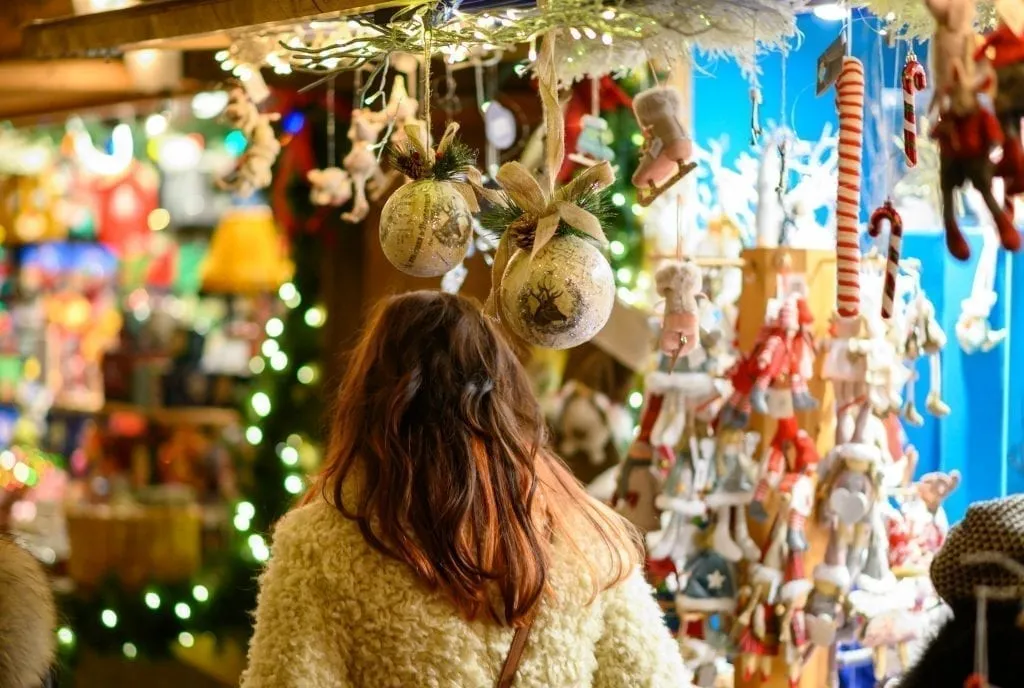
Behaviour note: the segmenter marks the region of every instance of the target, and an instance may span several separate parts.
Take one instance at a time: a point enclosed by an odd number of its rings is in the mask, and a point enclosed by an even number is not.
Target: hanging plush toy
[[[780,637],[779,618],[775,604],[775,600],[781,581],[781,572],[761,565],[756,565],[753,569],[752,580],[750,586],[741,591],[741,600],[745,599],[741,613],[737,617],[736,626],[739,631],[738,646],[744,681],[750,681],[759,668],[761,680],[766,680],[771,676],[773,659],[778,654]]]
[[[754,492],[750,512],[761,521],[768,517],[765,507],[770,491],[780,489],[787,473],[802,474],[816,467],[820,459],[815,443],[808,433],[800,428],[796,417],[780,418],[765,456],[761,477]],[[792,453],[792,462],[787,456]]]
[[[689,160],[693,152],[692,141],[681,120],[683,107],[681,94],[675,88],[658,86],[638,94],[633,101],[634,113],[645,138],[640,162],[631,180],[638,191],[638,203],[642,206],[647,206],[698,166]]]
[[[425,145],[430,144],[425,122],[417,118],[419,107],[418,101],[410,96],[403,77],[396,77],[385,111],[387,118],[386,122],[391,132],[389,143],[395,148],[404,148],[408,146],[409,138],[408,132],[410,127],[417,131],[416,140]],[[394,168],[384,173],[382,180],[369,179],[367,187],[370,201],[378,201],[397,181],[402,172]]]
[[[235,170],[227,177],[218,182],[220,188],[230,191],[241,197],[249,197],[258,190],[268,187],[272,180],[272,167],[280,152],[280,144],[277,139],[271,123],[281,118],[278,113],[266,114],[260,113],[257,107],[241,89],[233,89],[229,98],[229,104],[224,115],[229,125],[241,130],[248,144]]]
[[[866,404],[855,410],[848,410],[840,420],[837,436],[839,441],[822,468],[823,477],[817,492],[821,496],[823,512],[832,521],[836,560],[829,563],[847,567],[853,576],[859,575],[865,564],[875,524],[875,514],[879,501],[884,469],[892,462],[888,454],[888,441],[883,427],[881,436],[872,441],[866,439],[867,427],[871,420],[870,406]]]
[[[310,195],[310,202],[317,206],[340,206],[352,199],[352,181],[347,172],[339,167],[330,167],[325,169],[318,169],[310,170],[307,174],[307,181],[311,184]]]
[[[661,485],[651,441],[651,437],[655,422],[661,412],[664,399],[663,395],[652,394],[648,397],[641,416],[639,432],[631,444],[619,473],[619,481],[611,506],[644,533],[655,531],[660,528],[660,513],[655,504]]]
[[[718,529],[715,533],[716,550],[730,553],[734,562],[743,559],[753,562],[761,557],[760,549],[750,536],[747,526],[747,506],[753,499],[754,486],[750,477],[748,466],[760,440],[760,435],[724,428],[712,442],[712,453],[715,480],[713,490],[704,498],[708,508],[715,510]]]
[[[1024,192],[1024,146],[1022,146],[1020,121],[1024,114],[1024,40],[1004,21],[1000,21],[996,29],[987,35],[973,55],[976,60],[985,60],[995,73],[996,89],[993,105],[1002,129],[1004,142],[1001,158],[995,172],[1005,180],[1004,192],[1007,197],[1006,206],[1011,207],[1011,197]]]
[[[354,204],[350,211],[342,215],[343,220],[350,223],[358,223],[363,221],[369,213],[369,202],[366,194],[367,184],[371,179],[379,188],[385,184],[385,177],[377,161],[377,156],[372,149],[386,125],[386,114],[363,109],[352,110],[348,137],[353,146],[343,161],[343,166],[352,179],[354,191]]]
[[[739,359],[728,373],[734,391],[720,413],[717,423],[725,426],[742,428],[746,425],[751,410],[776,417],[789,417],[794,411],[815,408],[818,402],[810,393],[807,380],[813,374],[814,342],[810,327],[814,320],[804,299],[790,295],[783,301],[777,315],[768,321],[760,333],[750,354]]]
[[[412,181],[398,189],[388,200],[381,213],[379,234],[382,249],[389,262],[404,273],[419,277],[440,277],[465,259],[473,234],[472,214],[479,211],[475,192],[468,179],[479,177],[472,168],[476,154],[456,138],[458,124],[451,123],[435,151],[419,138],[422,132],[413,125],[406,130],[406,143],[400,146],[387,145],[385,154],[389,167],[400,171]]]
[[[781,609],[776,611],[781,616],[780,627],[780,641],[783,653],[783,658],[788,668],[789,688],[798,688],[803,672],[806,653],[810,642],[807,629],[805,610],[809,596],[814,586],[808,579],[792,580],[781,587],[779,598]]]
[[[951,411],[949,407],[941,398],[941,367],[940,356],[947,343],[947,338],[938,321],[933,303],[928,299],[923,290],[918,290],[907,310],[907,327],[903,350],[904,355],[912,368],[916,368],[916,362],[922,355],[928,358],[930,383],[926,403],[927,412],[936,417],[947,417]],[[915,374],[907,381],[906,399],[902,412],[905,419],[912,425],[919,426],[923,424],[923,419],[916,409],[915,402]]]
[[[978,93],[987,83],[978,79],[973,57],[975,0],[927,0],[926,5],[936,20],[936,31],[931,44],[934,68],[935,96],[933,107],[937,107],[940,117],[931,134],[939,145],[943,215],[948,251],[958,259],[964,261],[970,257],[970,250],[957,221],[954,192],[969,181],[981,195],[992,217],[1004,248],[1013,251],[1020,249],[1021,240],[1009,214],[998,204],[992,190],[992,183],[996,170],[990,154],[998,147],[1005,147],[1005,135],[996,116],[979,103]],[[1016,161],[1008,160],[1006,165],[1017,165]]]
[[[576,155],[570,158],[588,167],[603,161],[612,161],[615,156],[614,150],[609,145],[613,139],[607,122],[598,116],[590,115],[582,115],[581,124],[582,129],[576,141]]]
[[[812,577],[813,589],[808,599],[805,612],[809,640],[818,647],[831,647],[835,641],[837,632],[843,622],[846,600],[851,584],[851,576],[846,566],[833,563],[837,557],[836,542],[831,540],[825,557],[825,562],[815,567]]]
[[[656,270],[655,279],[658,294],[666,300],[661,331],[661,352],[671,360],[671,370],[679,358],[692,352],[699,345],[699,324],[700,316],[697,296],[701,297],[702,275],[699,267],[691,261],[666,261]]]
[[[927,576],[932,560],[944,543],[949,530],[949,523],[942,504],[960,484],[961,477],[959,472],[955,470],[947,474],[938,472],[926,474],[912,487],[909,498],[902,503],[898,512],[890,512],[887,527],[890,566],[900,577]]]

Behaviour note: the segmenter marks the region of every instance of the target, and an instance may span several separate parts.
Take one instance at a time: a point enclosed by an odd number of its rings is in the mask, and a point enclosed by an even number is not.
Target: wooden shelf
[[[179,425],[224,426],[234,425],[241,423],[241,417],[238,411],[230,408],[210,407],[145,407],[132,404],[117,402],[108,402],[100,412],[103,416],[118,413],[142,415],[156,423],[171,426]]]
[[[78,408],[57,405],[51,412],[107,416],[115,414],[128,414],[142,416],[160,425],[173,426],[193,425],[198,426],[227,426],[241,424],[241,414],[236,409],[217,407],[148,407],[122,402],[108,402],[100,409]]]
[[[259,26],[296,22],[331,15],[347,15],[371,12],[384,7],[401,5],[401,2],[370,2],[366,0],[154,0],[123,9],[83,15],[36,21],[25,26],[22,33],[21,55],[28,58],[47,59],[53,58],[110,56],[129,48],[181,48],[196,44],[206,47],[217,44],[210,37]]]

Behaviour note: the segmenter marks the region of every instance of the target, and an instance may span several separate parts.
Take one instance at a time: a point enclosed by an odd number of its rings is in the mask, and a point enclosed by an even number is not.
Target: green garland
[[[408,141],[398,144],[389,143],[384,147],[383,158],[385,165],[414,180],[432,179],[438,181],[465,181],[470,168],[475,166],[477,152],[457,138],[453,138],[445,148],[437,154],[431,165],[426,157],[432,153]]]
[[[480,224],[487,232],[499,237],[507,231],[512,233],[512,239],[518,247],[524,250],[532,250],[537,223],[537,219],[518,206],[512,198],[505,193],[501,193],[501,202],[493,204],[479,216]],[[556,192],[556,196],[572,203],[595,216],[604,228],[615,214],[614,210],[609,201],[609,196],[605,190],[598,190],[578,184],[574,180],[562,187]],[[579,231],[562,221],[555,232],[557,236],[575,235],[592,240],[589,236]]]

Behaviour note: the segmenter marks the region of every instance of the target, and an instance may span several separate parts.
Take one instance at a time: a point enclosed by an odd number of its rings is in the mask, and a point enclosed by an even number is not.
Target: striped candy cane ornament
[[[917,121],[914,97],[916,92],[924,90],[927,86],[926,72],[912,52],[908,56],[902,75],[902,83],[904,106],[903,128],[904,132],[904,150],[907,167],[915,167],[918,161],[917,142]]]
[[[837,309],[840,317],[850,318],[859,316],[860,294],[860,255],[858,228],[861,182],[861,170],[865,79],[863,65],[856,57],[846,57],[836,84],[838,99],[839,120],[837,216]]]
[[[890,231],[881,314],[884,319],[888,319],[892,316],[902,243],[903,231],[902,219],[889,199],[884,204],[873,212],[869,220],[868,229],[870,236],[878,237],[881,231],[882,222],[889,221]]]

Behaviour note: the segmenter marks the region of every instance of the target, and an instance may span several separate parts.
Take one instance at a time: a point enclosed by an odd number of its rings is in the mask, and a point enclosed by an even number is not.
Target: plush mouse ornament
[[[949,473],[934,472],[922,476],[914,487],[914,494],[894,513],[890,512],[887,527],[889,550],[889,562],[895,572],[902,577],[926,576],[932,560],[944,543],[949,530],[949,523],[942,504],[959,485],[961,480],[960,472],[954,470]]]
[[[661,351],[674,362],[682,356],[686,356],[696,348],[699,343],[700,330],[699,326],[700,315],[697,297],[702,297],[702,274],[700,268],[692,261],[667,261],[658,268],[655,275],[657,293],[666,300],[661,335]]]
[[[340,206],[352,199],[352,181],[347,172],[339,167],[329,167],[331,168],[310,170],[307,174],[307,179],[311,186],[310,193],[310,202],[317,206]]]
[[[345,222],[356,223],[363,221],[369,213],[369,203],[366,193],[368,182],[372,181],[379,186],[383,186],[385,182],[384,174],[378,163],[377,156],[372,149],[386,124],[386,113],[376,112],[363,109],[352,110],[348,137],[352,143],[352,148],[343,161],[343,166],[352,179],[354,191],[354,202],[350,211],[341,215]]]

